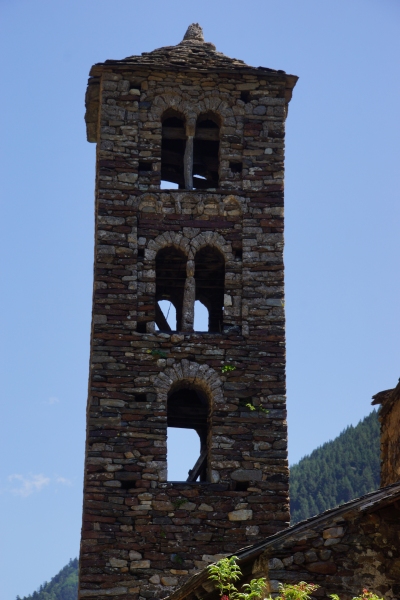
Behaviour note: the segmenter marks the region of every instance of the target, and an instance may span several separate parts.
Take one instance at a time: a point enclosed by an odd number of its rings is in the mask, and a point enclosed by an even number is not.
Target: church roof
[[[165,69],[175,70],[206,71],[230,72],[235,71],[251,73],[260,75],[279,76],[286,76],[285,72],[281,70],[276,70],[263,67],[253,67],[248,65],[243,61],[235,58],[231,58],[216,50],[215,45],[204,40],[202,29],[198,23],[190,25],[182,41],[174,46],[167,46],[136,56],[132,56],[119,60],[108,60],[103,63],[98,63],[92,67],[90,75],[95,76],[99,75],[104,67],[125,66],[143,68],[154,70]],[[297,79],[294,75],[294,79],[293,86]]]
[[[234,553],[240,565],[250,562],[251,564],[265,551],[269,549],[275,549],[283,544],[303,539],[311,529],[322,530],[331,527],[335,527],[340,520],[352,520],[360,514],[374,512],[390,504],[397,503],[400,499],[400,481],[385,487],[377,490],[305,520],[252,545],[241,549]],[[204,586],[209,579],[209,572],[206,568],[191,577],[179,588],[172,593],[166,600],[183,600],[188,598],[204,596]]]

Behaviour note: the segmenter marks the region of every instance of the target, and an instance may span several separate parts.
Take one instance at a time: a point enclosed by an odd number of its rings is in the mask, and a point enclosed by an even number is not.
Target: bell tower
[[[87,140],[96,143],[95,242],[94,281],[79,594],[81,598],[163,598],[189,575],[226,553],[231,553],[285,528],[289,522],[287,440],[285,397],[285,339],[283,241],[284,132],[288,106],[297,77],[267,68],[254,68],[237,59],[228,58],[204,40],[201,27],[193,23],[180,44],[120,60],[111,60],[92,66],[86,97]],[[198,459],[183,481],[169,481],[167,453],[169,427],[192,429],[198,434]],[[194,317],[200,302],[208,315],[208,323],[199,332]],[[162,308],[166,300],[177,314],[171,326]]]

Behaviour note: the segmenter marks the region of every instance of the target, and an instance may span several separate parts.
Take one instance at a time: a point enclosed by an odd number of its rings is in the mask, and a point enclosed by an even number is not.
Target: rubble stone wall
[[[280,583],[297,583],[301,581],[311,582],[320,586],[313,596],[327,600],[331,594],[337,593],[342,600],[350,600],[365,588],[386,600],[397,600],[400,596],[400,550],[399,546],[400,528],[399,508],[395,503],[368,514],[362,513],[327,524],[322,528],[317,522],[300,535],[287,536],[284,540],[265,552],[253,565],[253,576],[267,576],[269,591],[277,593]]]
[[[229,553],[283,529],[289,523],[287,441],[285,394],[285,330],[283,272],[283,178],[285,102],[285,74],[230,73],[154,70],[121,65],[95,72],[89,83],[87,97],[88,140],[97,142],[95,253],[93,307],[82,535],[80,561],[80,597],[129,599],[163,597],[177,587],[186,577],[224,553]],[[172,246],[182,249],[187,259],[187,278],[193,278],[193,259],[198,249],[208,245],[218,247],[225,259],[224,325],[220,333],[184,331],[161,333],[155,329],[155,258],[161,248]],[[214,190],[160,190],[162,115],[171,106],[185,115],[187,127],[193,126],[198,115],[211,110],[220,120],[220,155],[219,188]],[[177,381],[202,388],[209,401],[208,481],[203,483],[167,482],[167,393]],[[230,170],[230,161],[243,163],[242,173]],[[151,170],[139,170],[140,161],[151,162]],[[227,363],[237,370],[223,374],[220,369]]]
[[[389,408],[383,405],[380,418],[381,426],[381,487],[384,487],[400,480],[400,384],[393,391],[389,403]]]

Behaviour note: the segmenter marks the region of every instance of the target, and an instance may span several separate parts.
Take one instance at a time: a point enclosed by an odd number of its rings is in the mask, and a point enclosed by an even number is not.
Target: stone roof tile
[[[260,67],[256,68],[248,65],[243,61],[235,58],[231,58],[216,50],[215,45],[204,41],[202,29],[198,24],[191,24],[188,29],[182,41],[174,46],[168,46],[156,49],[150,52],[145,52],[138,56],[134,55],[120,60],[107,60],[103,63],[98,63],[92,67],[91,75],[97,75],[102,67],[113,66],[136,66],[142,68],[161,68],[180,69],[200,71],[210,70],[227,71],[237,70],[242,71],[252,71],[281,76],[285,75],[285,71]]]

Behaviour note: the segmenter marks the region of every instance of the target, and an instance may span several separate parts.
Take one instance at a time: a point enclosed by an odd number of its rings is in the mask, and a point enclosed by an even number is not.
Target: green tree
[[[349,426],[335,439],[326,443],[291,467],[290,474],[290,496],[292,524],[305,519],[367,493],[379,487],[380,467],[380,430],[377,412],[373,411],[355,427]]]

